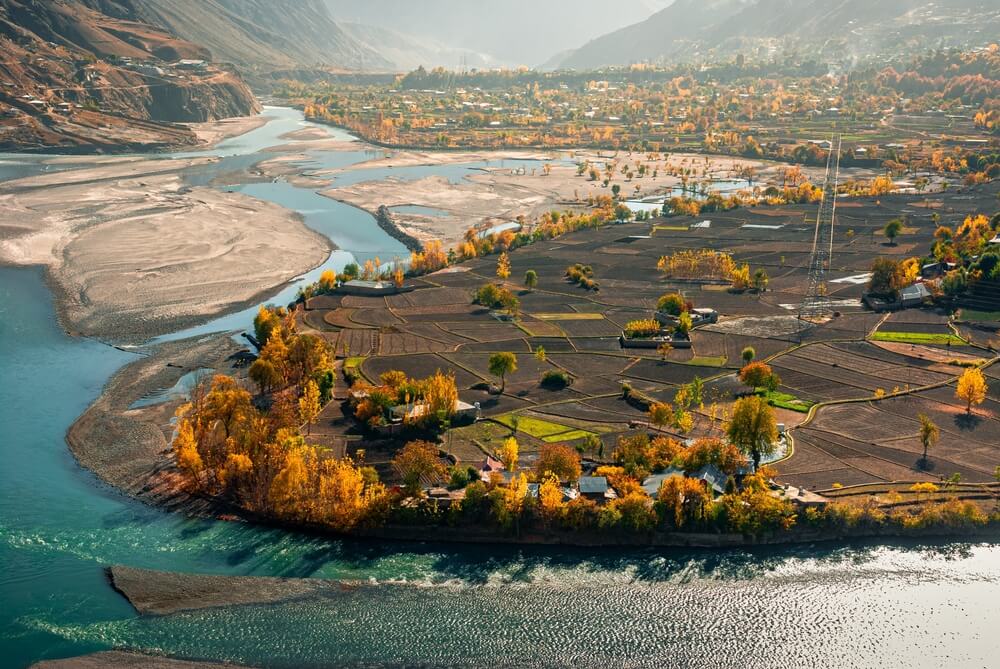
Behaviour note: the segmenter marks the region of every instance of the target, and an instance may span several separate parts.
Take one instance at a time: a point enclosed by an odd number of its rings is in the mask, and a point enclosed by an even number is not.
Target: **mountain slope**
[[[933,47],[975,45],[995,40],[1000,31],[1000,5],[989,0],[838,0],[678,0],[675,4],[640,22],[592,40],[558,62],[558,66],[584,69],[643,61],[688,61],[709,56],[726,57],[736,53],[796,52],[831,60],[864,58],[886,53],[896,54]]]
[[[374,50],[352,38],[333,20],[320,0],[110,0],[130,7],[145,21],[164,28],[180,37],[207,46],[217,60],[234,63],[244,70],[266,70],[319,66],[348,69],[384,70],[393,68],[393,64]],[[109,0],[88,0],[108,5]]]
[[[173,36],[116,7],[117,16],[108,15],[79,0],[0,0],[0,50],[5,54],[0,63],[0,148],[58,147],[68,151],[143,149],[194,144],[197,140],[189,128],[172,123],[204,121],[258,112],[258,102],[239,75],[205,61],[210,54],[204,47]]]

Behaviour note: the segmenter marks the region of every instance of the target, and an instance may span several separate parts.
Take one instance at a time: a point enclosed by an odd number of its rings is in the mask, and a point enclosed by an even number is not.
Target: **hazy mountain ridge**
[[[616,27],[639,21],[669,4],[673,0],[619,0],[611,6],[600,0],[509,0],[501,5],[463,0],[426,0],[403,2],[396,0],[323,0],[337,22],[352,22],[389,29],[420,40],[427,39],[453,48],[488,54],[499,64],[535,66],[547,61],[559,52],[577,47],[582,42]],[[370,44],[378,51],[382,45]]]
[[[350,36],[358,42],[378,50],[380,56],[391,62],[395,69],[402,71],[409,71],[421,66],[430,68],[440,66],[450,69],[469,68],[488,68],[503,65],[496,58],[489,54],[452,46],[427,38],[420,38],[383,27],[367,24],[347,22],[339,22],[340,27]]]
[[[1000,34],[1000,5],[982,0],[879,0],[712,0],[679,0],[674,4],[643,21],[590,41],[553,66],[584,69],[646,61],[688,61],[711,56],[724,57],[740,52],[769,54],[794,52],[832,60],[868,57],[930,47],[973,45],[990,41]]]

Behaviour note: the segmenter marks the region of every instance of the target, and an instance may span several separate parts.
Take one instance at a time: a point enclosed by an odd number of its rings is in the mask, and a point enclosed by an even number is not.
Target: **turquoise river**
[[[108,378],[134,355],[94,341],[68,337],[56,323],[52,299],[40,268],[0,268],[0,663],[0,667],[24,667],[36,661],[114,648],[279,667],[362,666],[877,667],[988,667],[1000,664],[1000,546],[976,543],[808,546],[761,551],[702,552],[550,549],[349,542],[235,523],[188,519],[139,504],[105,486],[75,463],[64,441],[65,430],[97,395]],[[334,597],[279,605],[225,608],[143,619],[107,583],[102,568],[115,563],[186,572],[341,579],[360,583]],[[352,258],[403,255],[403,247],[380,231],[369,214],[281,181],[226,185],[302,212],[307,224],[332,238],[337,247],[326,266],[341,267]],[[193,183],[271,157],[259,151],[282,142],[280,135],[309,124],[293,109],[267,108],[271,123],[212,150],[224,158],[211,170],[189,175]],[[405,179],[435,173],[459,180],[472,165],[347,172],[341,184],[393,175]],[[0,155],[0,180],[51,170],[43,157]],[[304,169],[346,167],[372,156],[371,152],[311,152]],[[244,311],[170,337],[246,327],[250,313]],[[290,286],[275,299],[284,301],[295,292]]]

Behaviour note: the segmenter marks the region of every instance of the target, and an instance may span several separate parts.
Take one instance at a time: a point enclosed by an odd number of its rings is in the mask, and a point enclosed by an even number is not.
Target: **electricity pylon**
[[[832,258],[841,144],[841,137],[838,133],[833,139],[827,162],[822,195],[817,216],[808,277],[809,283],[805,298],[800,306],[799,317],[803,319],[810,319],[822,317],[830,312],[830,302],[827,292],[826,277]]]

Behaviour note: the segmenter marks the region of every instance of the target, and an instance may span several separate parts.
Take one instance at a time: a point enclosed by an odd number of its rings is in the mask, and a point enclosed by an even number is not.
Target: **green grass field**
[[[873,334],[871,339],[875,341],[929,345],[963,345],[967,343],[955,334],[931,333],[894,332],[892,331],[878,331]]]
[[[996,322],[1000,321],[1000,311],[989,312],[963,309],[961,315],[963,319],[975,322]]]
[[[769,405],[801,413],[807,413],[815,403],[807,400],[803,400],[787,393],[776,392],[758,391],[759,395],[767,399]]]
[[[723,367],[729,359],[725,356],[697,356],[686,362],[688,364],[697,366],[712,367]]]
[[[556,321],[564,320],[564,321],[587,320],[604,320],[603,314],[599,313],[573,312],[567,312],[565,313],[531,313],[530,315],[538,320],[549,321],[549,320]]]
[[[517,430],[548,443],[553,443],[581,439],[594,434],[593,432],[529,416],[520,415],[518,419]],[[496,421],[513,430],[513,423],[512,414],[505,414],[495,418]]]

